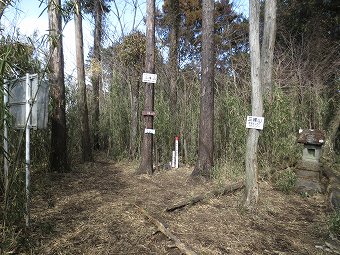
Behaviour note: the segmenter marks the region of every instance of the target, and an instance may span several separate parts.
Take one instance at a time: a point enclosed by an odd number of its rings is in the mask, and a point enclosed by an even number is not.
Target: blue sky
[[[46,7],[45,3],[41,4],[39,0],[20,0],[15,6],[15,8],[11,7],[6,10],[2,20],[2,26],[7,34],[14,34],[16,29],[19,29],[20,33],[31,36],[36,30],[40,36],[48,33],[48,23]],[[145,0],[119,0],[117,3],[117,9],[112,2],[111,5],[111,12],[106,22],[108,30],[107,34],[109,38],[107,42],[116,41],[123,33],[118,21],[117,16],[120,16],[124,33],[127,34],[131,32],[134,14],[133,8],[131,2],[137,1],[139,8],[137,9],[135,23],[138,29],[143,30],[145,29],[142,19],[145,14]],[[74,24],[72,19],[64,28],[64,44],[65,66],[66,74],[75,75],[75,53],[74,30]],[[85,57],[87,56],[90,46],[93,42],[92,34],[93,20],[88,16],[86,16],[83,23],[84,45]],[[248,4],[249,0],[232,0],[234,7],[240,12],[244,12],[248,17]],[[163,1],[161,0],[156,0],[156,4],[160,7]]]

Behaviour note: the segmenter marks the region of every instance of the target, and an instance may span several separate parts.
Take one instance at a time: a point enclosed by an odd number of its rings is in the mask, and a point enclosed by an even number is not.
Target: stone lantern
[[[320,164],[320,160],[322,153],[322,145],[324,144],[325,138],[324,132],[321,130],[309,129],[301,130],[300,128],[298,137],[297,142],[303,144],[303,151],[302,160],[298,162],[295,172],[297,177],[296,188],[297,191],[310,193],[321,192],[320,177],[321,168]]]

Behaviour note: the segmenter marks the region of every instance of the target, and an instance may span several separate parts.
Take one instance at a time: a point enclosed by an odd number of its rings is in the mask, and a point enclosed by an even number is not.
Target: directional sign
[[[251,116],[247,116],[246,124],[246,128],[249,128],[263,130],[264,122],[264,117]]]
[[[156,83],[157,79],[157,74],[145,73],[143,73],[142,81],[148,83]]]
[[[145,129],[145,134],[151,134],[155,135],[155,129]]]

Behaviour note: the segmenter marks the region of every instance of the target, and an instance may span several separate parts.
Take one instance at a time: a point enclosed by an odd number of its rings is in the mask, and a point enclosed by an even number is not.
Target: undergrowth
[[[329,229],[332,234],[337,238],[340,239],[340,210],[338,210],[331,214],[330,216],[328,224],[329,224]]]
[[[275,183],[276,188],[285,193],[288,194],[293,190],[297,178],[295,173],[293,170],[289,169],[290,170],[281,171],[283,172],[278,173],[276,178]]]

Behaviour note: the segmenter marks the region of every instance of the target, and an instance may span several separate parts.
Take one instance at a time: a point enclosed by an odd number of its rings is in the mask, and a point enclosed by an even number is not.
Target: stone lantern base
[[[303,161],[299,161],[295,169],[295,171],[297,178],[295,188],[297,192],[302,193],[315,194],[313,193],[321,192],[322,190],[320,182],[321,165],[319,162],[315,161],[307,161],[301,160]]]

